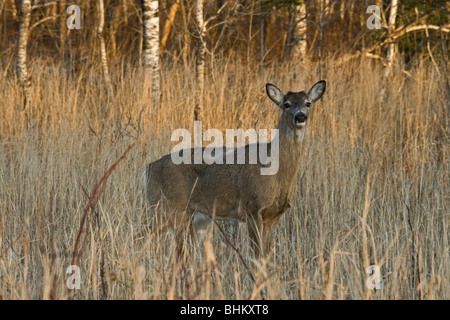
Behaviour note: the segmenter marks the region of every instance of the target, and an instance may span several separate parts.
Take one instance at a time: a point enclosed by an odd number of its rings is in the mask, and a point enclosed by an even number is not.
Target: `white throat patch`
[[[303,128],[301,129],[296,129],[295,132],[295,140],[298,144],[300,142],[304,139],[305,131],[307,129]]]

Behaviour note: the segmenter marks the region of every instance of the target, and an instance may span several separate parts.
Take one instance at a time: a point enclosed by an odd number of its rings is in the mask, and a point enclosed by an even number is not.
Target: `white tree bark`
[[[206,27],[203,16],[203,0],[196,0],[196,19],[198,31],[197,47],[196,64],[196,69],[197,91],[196,95],[197,99],[196,104],[194,110],[194,116],[195,120],[202,121],[203,105],[204,85],[205,63],[205,49],[204,44],[206,32]]]
[[[142,0],[143,22],[143,40],[144,44],[143,53],[143,62],[145,71],[144,84],[144,89],[147,93],[150,82],[152,83],[151,90],[152,103],[158,108],[160,104],[160,70],[159,47],[160,40],[159,29],[159,9],[158,0]]]
[[[29,77],[26,63],[27,59],[27,46],[29,34],[31,11],[32,0],[22,0],[22,8],[21,6],[22,14],[21,21],[19,30],[17,50],[17,61],[16,66],[18,78],[19,82],[23,89],[24,97],[24,109],[30,101],[30,90],[31,82]]]
[[[395,59],[396,51],[396,45],[395,40],[393,40],[388,44],[387,51],[387,65],[385,69],[385,73],[384,76],[387,77],[391,74]],[[389,32],[389,36],[395,30],[395,26],[398,7],[398,0],[391,0],[391,5],[389,18],[388,22]]]
[[[294,50],[293,55],[295,59],[299,59],[303,62],[305,60],[307,52],[307,44],[306,33],[307,29],[306,16],[306,7],[304,1],[296,7],[295,12],[297,23],[295,28],[293,32],[293,36],[294,40],[297,44],[294,46]]]
[[[112,89],[111,84],[111,80],[108,67],[108,63],[107,59],[105,43],[103,30],[104,26],[104,1],[102,0],[98,0],[99,10],[99,16],[98,35],[100,43],[101,62],[105,81],[108,88],[108,90]]]

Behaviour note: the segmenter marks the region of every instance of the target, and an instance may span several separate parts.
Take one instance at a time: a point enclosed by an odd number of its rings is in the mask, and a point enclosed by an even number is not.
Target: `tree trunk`
[[[306,36],[307,32],[306,11],[306,7],[304,1],[296,7],[295,12],[296,18],[297,22],[293,32],[294,43],[295,43],[293,55],[294,59],[298,59],[302,62],[304,62],[306,58],[307,50],[307,41]]]
[[[176,0],[172,5],[170,8],[169,13],[168,19],[166,20],[163,31],[161,40],[160,49],[162,51],[164,51],[166,47],[168,38],[169,37],[172,26],[175,19],[176,14],[180,5],[180,0]]]
[[[101,63],[104,77],[108,90],[112,89],[110,76],[108,66],[104,36],[103,32],[104,24],[104,1],[102,0],[98,0],[99,20],[98,31],[98,35],[100,43]]]
[[[150,82],[152,83],[151,92],[152,102],[158,109],[160,105],[160,73],[159,44],[160,40],[159,31],[159,9],[158,0],[142,0],[143,22],[143,60],[145,76],[144,77],[144,90],[146,95],[150,86]]]
[[[260,30],[259,31],[260,52],[260,64],[261,72],[263,71],[263,67],[265,54],[265,36],[264,32],[265,26],[265,18],[264,5],[263,0],[260,0],[260,7],[259,26]]]
[[[66,48],[65,48],[67,36],[67,30],[68,30],[66,22],[67,17],[66,16],[66,8],[67,10],[66,0],[61,0],[57,2],[58,6],[58,10],[57,14],[59,15],[59,27],[60,35],[59,44],[60,48],[59,48],[61,56],[64,58],[64,55]]]
[[[127,8],[127,0],[122,0],[122,7],[123,17],[123,21],[124,25],[128,25],[128,21]]]
[[[204,22],[203,13],[203,0],[196,0],[196,18],[198,31],[197,44],[196,67],[197,93],[196,95],[197,99],[196,104],[194,110],[194,119],[198,121],[202,121],[203,105],[204,85],[205,63],[205,49],[204,44],[206,32],[206,27]]]
[[[17,1],[13,0],[10,0],[11,10],[10,10],[12,14],[14,20],[18,19],[17,18],[18,11],[15,3]]]
[[[22,87],[24,96],[24,100],[23,105],[25,109],[30,102],[30,91],[31,81],[29,77],[26,63],[27,59],[27,46],[29,34],[30,21],[31,13],[31,6],[32,0],[22,0],[22,5],[21,7],[22,13],[18,37],[17,54],[17,61],[16,66],[18,77],[19,82]]]
[[[322,44],[324,33],[325,26],[328,19],[329,7],[329,0],[320,0],[319,3],[319,23],[318,27],[319,27],[318,49],[317,51],[318,65],[319,76],[322,77]]]
[[[384,76],[386,78],[391,75],[396,53],[396,45],[395,40],[393,40],[388,44],[387,51],[387,64],[385,70]],[[395,29],[395,27],[396,20],[398,5],[398,0],[391,0],[391,5],[389,18],[388,23],[389,30],[389,34],[390,36]]]

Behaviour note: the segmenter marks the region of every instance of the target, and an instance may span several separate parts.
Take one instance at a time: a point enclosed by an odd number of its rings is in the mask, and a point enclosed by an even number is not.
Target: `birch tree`
[[[30,92],[31,82],[29,77],[26,63],[27,59],[27,47],[30,29],[30,22],[32,6],[32,0],[22,0],[21,7],[21,12],[22,12],[20,25],[18,37],[17,54],[17,59],[16,66],[18,78],[20,84],[23,90],[24,97],[24,101],[23,105],[25,109],[30,101]]]
[[[143,62],[145,75],[144,76],[144,85],[145,95],[148,91],[150,86],[152,82],[151,91],[152,102],[158,109],[160,105],[160,70],[159,47],[160,40],[159,31],[159,9],[158,0],[142,0],[143,24]]]
[[[196,99],[197,99],[194,110],[194,119],[200,121],[202,120],[203,106],[204,84],[205,64],[205,48],[204,44],[206,32],[206,25],[204,21],[203,14],[203,0],[196,0],[196,18],[198,34],[197,35],[196,70],[196,76],[197,86]]]
[[[99,19],[98,32],[98,36],[100,44],[101,62],[104,78],[109,91],[110,90],[112,89],[111,80],[108,67],[108,63],[107,59],[105,43],[103,30],[104,28],[104,1],[102,0],[98,0]]]
[[[387,64],[385,70],[384,76],[387,77],[391,74],[393,65],[394,63],[396,52],[396,44],[394,39],[392,39],[389,43],[387,47]],[[395,26],[398,6],[398,0],[391,0],[390,13],[388,21],[389,35],[390,37],[395,30]]]
[[[304,0],[298,5],[296,6],[295,13],[297,17],[297,22],[293,32],[293,37],[297,44],[295,45],[293,55],[295,59],[299,59],[301,62],[305,61],[306,56],[307,52],[307,43],[306,34],[307,30],[306,13],[306,6]]]

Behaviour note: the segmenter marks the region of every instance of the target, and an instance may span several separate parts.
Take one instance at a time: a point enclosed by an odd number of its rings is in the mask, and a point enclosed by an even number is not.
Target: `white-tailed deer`
[[[298,185],[298,173],[301,163],[301,141],[305,132],[305,128],[311,108],[324,94],[326,87],[326,82],[322,80],[313,85],[308,92],[288,92],[284,94],[275,85],[267,84],[266,89],[268,96],[281,110],[278,126],[279,156],[277,173],[272,175],[262,175],[260,169],[266,165],[260,161],[251,165],[248,160],[243,164],[216,164],[174,164],[170,153],[146,167],[143,173],[145,192],[151,208],[151,215],[155,213],[160,217],[156,219],[167,227],[183,231],[187,230],[201,241],[212,221],[212,217],[219,219],[233,219],[243,222],[247,222],[251,245],[257,258],[269,253],[272,228],[291,205]],[[257,149],[271,150],[271,142],[265,144],[257,143]],[[181,150],[193,155],[195,148]],[[245,145],[247,159],[251,145]],[[223,147],[224,158],[229,150]]]

